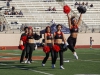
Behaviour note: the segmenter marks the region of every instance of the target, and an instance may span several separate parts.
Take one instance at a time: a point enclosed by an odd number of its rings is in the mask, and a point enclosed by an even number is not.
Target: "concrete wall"
[[[93,37],[94,40],[93,45],[100,45],[100,33],[86,33],[82,34],[78,34],[77,43],[77,45],[89,45],[90,41],[90,37]],[[20,34],[0,34],[0,46],[18,46],[19,44]],[[69,34],[65,35],[66,37],[67,39],[69,36]],[[40,41],[41,41],[41,40],[40,39]]]

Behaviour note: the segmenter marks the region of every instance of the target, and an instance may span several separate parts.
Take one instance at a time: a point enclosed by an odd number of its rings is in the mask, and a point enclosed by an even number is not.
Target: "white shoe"
[[[60,66],[60,69],[66,69],[62,66]]]
[[[22,64],[25,62],[20,62]]]
[[[55,64],[52,64],[52,69],[54,69],[56,67]]]
[[[73,54],[76,59],[78,60],[78,57],[75,51],[74,54]]]
[[[43,68],[45,65],[46,64],[42,64]]]
[[[56,67],[54,63],[54,69]]]
[[[31,62],[29,61],[26,63],[31,64]]]
[[[24,63],[28,63],[28,59],[26,59]]]
[[[76,55],[75,56],[75,57],[78,61],[78,56]]]

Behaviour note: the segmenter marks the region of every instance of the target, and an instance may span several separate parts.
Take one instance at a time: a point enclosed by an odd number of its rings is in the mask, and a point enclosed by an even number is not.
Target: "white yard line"
[[[36,70],[25,68],[20,68],[15,66],[9,66],[13,68],[18,68],[23,70],[26,69],[30,71],[36,72],[41,74],[48,75],[53,75],[55,74],[51,74],[46,72]],[[0,63],[0,65],[8,65],[8,66],[10,65],[6,64]]]

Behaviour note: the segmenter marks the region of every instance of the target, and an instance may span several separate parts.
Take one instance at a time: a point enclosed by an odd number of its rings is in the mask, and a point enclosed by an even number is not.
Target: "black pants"
[[[33,50],[35,50],[35,44],[33,43],[27,43],[27,48],[26,52],[28,56],[28,61],[31,61],[32,55]]]
[[[63,65],[63,53],[62,48],[62,44],[58,44],[56,45],[60,46],[61,50],[58,52],[54,51],[54,63],[52,64],[56,64],[56,61],[58,57],[58,53],[59,53],[60,61],[60,66]]]
[[[52,44],[51,43],[47,43],[47,47],[48,45],[50,47],[50,52],[49,52],[45,54],[47,55],[45,57],[42,62],[44,65],[49,57],[49,55],[51,51],[52,64],[54,63],[54,51],[52,50],[51,46],[52,48]]]
[[[69,49],[73,52],[75,52],[75,49],[74,48],[76,44],[76,38],[70,37],[69,37],[67,41],[69,45],[68,46]]]
[[[25,49],[23,50],[20,58],[20,62],[23,62],[24,56],[26,57],[24,58],[28,58],[28,56],[26,52],[26,44],[24,44]],[[25,54],[26,54],[27,55],[25,55]]]

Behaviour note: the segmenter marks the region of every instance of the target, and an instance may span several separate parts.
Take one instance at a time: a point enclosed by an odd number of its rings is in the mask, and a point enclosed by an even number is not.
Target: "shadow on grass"
[[[25,70],[31,70],[29,69],[33,70],[46,71],[54,70],[51,68],[51,66],[47,66],[43,67],[40,65],[34,65],[33,63],[31,64],[21,64],[18,62],[13,61],[9,62],[8,60],[8,62],[6,61],[4,62],[0,62],[0,69],[7,69],[12,70],[16,69]]]

